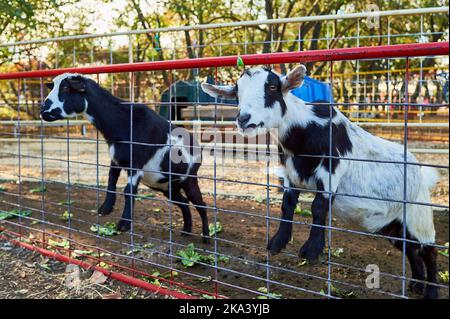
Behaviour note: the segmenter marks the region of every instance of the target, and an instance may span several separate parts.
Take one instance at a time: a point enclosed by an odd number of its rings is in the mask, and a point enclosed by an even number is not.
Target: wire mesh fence
[[[448,154],[448,46],[425,42],[448,41],[448,30],[430,30],[428,18],[447,17],[448,7],[378,12],[374,16],[363,13],[155,29],[26,41],[0,45],[10,49],[11,63],[20,66],[22,61],[34,61],[22,69],[38,71],[15,73],[13,68],[0,75],[0,111],[9,110],[0,122],[1,158],[0,187],[1,237],[65,261],[99,269],[117,279],[177,297],[226,298],[291,298],[314,297],[343,298],[416,297],[407,288],[408,282],[421,282],[409,270],[407,249],[413,241],[403,226],[399,252],[384,239],[396,240],[393,236],[365,231],[345,222],[329,208],[327,223],[318,226],[312,219],[310,205],[319,192],[300,188],[300,199],[292,221],[293,237],[290,244],[274,257],[266,249],[280,222],[285,223],[281,208],[285,186],[279,175],[280,150],[275,139],[264,134],[252,139],[238,134],[235,128],[236,104],[218,99],[205,101],[199,84],[206,78],[210,83],[234,83],[243,70],[235,67],[237,54],[257,54],[243,58],[247,65],[267,65],[284,74],[299,61],[306,62],[311,78],[326,82],[331,89],[331,99],[319,106],[327,111],[332,106],[361,127],[376,135],[404,145],[404,159],[399,161],[337,156],[328,151],[320,156],[324,161],[342,160],[351,164],[381,162],[388,169],[403,170],[405,179],[417,164],[406,158],[408,151],[412,152],[423,166],[438,168],[442,178],[433,189],[431,203],[410,201],[406,196],[386,198],[370,194],[347,193],[327,190],[330,202],[339,196],[401,205],[403,221],[415,206],[431,207],[434,211],[437,238],[439,281],[435,283],[444,297],[448,297],[448,243]],[[141,185],[138,193],[120,190],[129,183],[125,176],[119,178],[116,191],[108,188],[111,150],[93,124],[81,118],[52,122],[37,120],[48,91],[44,84],[63,72],[62,67],[75,67],[71,71],[91,74],[91,78],[114,95],[124,99],[123,105],[132,114],[144,103],[175,125],[183,127],[195,136],[201,148],[202,162],[197,177],[205,204],[189,205],[194,214],[192,236],[183,236],[182,204],[169,186],[166,197]],[[298,249],[306,240],[311,225],[325,230],[327,241],[320,265],[312,265],[298,257]],[[134,198],[130,230],[118,233],[115,228],[121,210],[128,200],[127,194]],[[194,213],[197,207],[208,209],[210,244],[202,243],[200,218]],[[166,143],[133,142],[133,136],[123,142],[130,153],[142,146],[176,149],[170,138]],[[104,198],[117,193],[116,210],[109,216],[98,216]],[[147,173],[163,173],[171,181],[184,177],[169,165],[166,170],[144,169]],[[381,281],[378,289],[367,284],[367,277],[375,272]],[[422,43],[403,50],[391,45],[406,42]],[[399,29],[393,24],[400,16],[409,27]],[[134,166],[119,166],[112,167],[129,172],[139,172]],[[347,50],[301,51],[340,47],[360,48]],[[388,45],[380,51],[358,47]],[[131,119],[116,127],[134,127]],[[285,50],[292,52],[288,54],[258,54]],[[321,22],[318,34],[311,28],[317,21]],[[313,158],[318,155],[296,154],[297,158]],[[205,56],[225,56],[221,59],[197,59]],[[342,32],[356,27],[355,35]],[[372,20],[384,27],[369,27]],[[191,96],[183,93],[187,85]],[[191,63],[178,59],[191,58]],[[331,142],[334,130],[329,129]]]
[[[70,258],[70,261],[98,267],[111,274],[127,274],[135,279],[134,283],[180,297],[223,298],[291,298],[314,297],[343,298],[406,298],[418,296],[407,290],[408,282],[420,282],[425,279],[413,278],[408,266],[406,246],[418,240],[409,237],[404,226],[400,237],[363,230],[346,223],[329,206],[326,224],[313,223],[309,206],[316,194],[327,193],[330,201],[339,196],[359,200],[363,199],[398,204],[403,209],[402,216],[405,221],[412,206],[430,207],[434,210],[437,240],[432,245],[445,255],[448,239],[448,172],[448,153],[434,154],[417,154],[421,165],[438,169],[442,175],[437,187],[444,193],[433,192],[432,202],[412,200],[405,194],[399,198],[385,198],[375,194],[343,193],[338,190],[315,190],[296,187],[302,194],[292,222],[281,217],[281,192],[287,188],[280,182],[278,173],[280,151],[275,140],[262,133],[256,139],[244,138],[235,131],[234,123],[217,117],[220,100],[209,103],[216,112],[209,121],[180,121],[173,118],[172,113],[181,103],[175,99],[177,86],[170,85],[167,121],[181,125],[196,137],[202,152],[202,164],[197,176],[205,204],[188,204],[193,212],[200,207],[208,210],[210,243],[202,243],[200,218],[194,213],[192,235],[183,237],[182,203],[172,190],[173,180],[192,176],[188,173],[173,171],[173,164],[164,169],[143,168],[144,173],[162,173],[168,180],[166,195],[141,185],[137,194],[125,186],[131,182],[122,176],[116,189],[107,188],[112,149],[103,140],[101,132],[92,125],[78,119],[47,123],[43,121],[28,123],[21,120],[22,100],[27,88],[23,82],[32,77],[39,83],[39,102],[43,104],[49,91],[45,87],[49,73],[37,73],[2,74],[2,80],[12,81],[17,93],[17,111],[14,125],[4,125],[1,134],[2,141],[1,202],[2,216],[1,237]],[[402,170],[404,178],[418,165],[406,155],[410,149],[419,150],[422,145],[409,141],[410,123],[409,112],[421,105],[409,100],[410,63],[419,56],[448,55],[448,44],[416,45],[421,52],[390,47],[381,48],[374,56],[373,48],[352,49],[351,53],[336,55],[327,62],[328,81],[332,87],[336,86],[333,69],[358,55],[359,64],[370,63],[375,59],[401,59],[405,60],[403,99],[395,105],[401,113],[402,121],[397,137],[404,146],[404,158],[399,161],[345,157],[329,152],[318,156],[332,165],[333,160],[347,161],[351,164],[375,162]],[[306,239],[311,226],[325,230],[327,240],[322,261],[317,266],[298,258],[298,250]],[[242,71],[230,66],[235,63],[236,57],[206,60],[191,61],[188,68],[205,70],[214,75],[214,83],[222,83],[219,74],[225,70],[237,78]],[[280,222],[292,224],[293,236],[289,245],[277,255],[271,255],[266,248]],[[129,65],[106,71],[127,74],[131,88],[146,86],[143,82],[136,82],[137,78],[155,79],[161,71],[138,65],[131,73],[126,73]],[[305,51],[292,58],[275,54],[260,55],[259,59],[242,57],[247,65],[275,64],[312,59]],[[133,150],[141,146],[177,149],[176,140],[168,139],[166,143],[143,143],[130,137],[119,142],[126,146],[132,162],[140,159]],[[132,196],[130,230],[118,232],[116,228],[120,210]],[[183,78],[183,61],[170,62],[159,66],[169,73],[172,85]],[[99,216],[98,212],[107,194],[118,194],[115,209],[111,215]],[[107,77],[96,67],[80,69],[103,87],[110,88]],[[141,105],[132,93],[123,105],[127,113],[139,112]],[[378,267],[379,288],[367,284],[368,275],[373,274],[369,265]],[[444,274],[448,269],[448,257],[438,254],[438,270]],[[132,166],[123,166],[112,163],[113,167],[130,172],[131,176],[143,169]],[[440,288],[441,296],[448,296],[448,285],[439,280],[430,284]],[[331,112],[331,105],[338,110],[343,103],[327,101],[319,106]],[[123,127],[133,127],[136,117],[130,115],[127,122],[119,123]],[[384,239],[397,240],[402,247],[399,252]],[[449,105],[441,103],[428,106],[430,110]],[[294,154],[300,158],[318,157],[312,154]],[[315,51],[315,62],[324,57]],[[168,151],[169,163],[173,162],[173,153]],[[331,142],[334,132],[330,128],[329,135]],[[139,134],[134,130],[128,130],[130,134]],[[153,67],[156,61],[144,66]],[[57,69],[53,75],[65,71]],[[406,183],[401,188],[406,193]]]

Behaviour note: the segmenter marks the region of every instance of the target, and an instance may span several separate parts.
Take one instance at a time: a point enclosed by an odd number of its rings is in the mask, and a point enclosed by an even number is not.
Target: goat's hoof
[[[272,255],[279,253],[282,249],[284,249],[285,248],[289,240],[289,236],[281,235],[278,233],[269,241],[268,245],[268,249]]]
[[[131,227],[131,223],[130,221],[121,219],[118,224],[117,226],[117,230],[121,232],[127,232]]]
[[[409,288],[411,292],[416,294],[421,295],[424,293],[424,284],[421,282],[415,282],[411,281],[409,285]]]
[[[314,240],[308,239],[302,247],[299,252],[299,256],[306,259],[310,264],[316,264],[319,262],[319,258],[322,253],[324,245],[320,240]]]
[[[427,285],[425,289],[424,298],[427,299],[437,299],[439,296],[438,292],[438,288],[434,286]]]
[[[102,215],[107,215],[111,213],[113,210],[113,205],[108,204],[104,203],[99,207],[98,212],[98,214],[104,216]]]

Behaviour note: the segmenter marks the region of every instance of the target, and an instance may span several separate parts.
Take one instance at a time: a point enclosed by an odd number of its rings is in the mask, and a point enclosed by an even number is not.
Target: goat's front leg
[[[324,227],[319,227],[321,226],[325,226],[326,219],[329,207],[329,201],[328,194],[324,193],[317,193],[313,201],[311,209],[313,217],[313,224],[318,226],[312,226],[310,232],[309,238],[301,248],[299,253],[300,257],[305,258],[312,264],[317,262],[320,255],[323,251],[325,243],[325,236]],[[324,188],[323,185],[319,181],[317,189],[323,192]]]
[[[289,188],[284,191],[282,205],[282,220],[280,224],[279,228],[277,232],[268,243],[268,249],[272,254],[276,254],[286,247],[287,244],[290,240],[292,233],[292,222],[295,208],[298,202],[299,191]]]
[[[128,182],[124,190],[125,202],[123,213],[121,219],[118,224],[117,227],[118,230],[123,232],[127,231],[131,228],[131,224],[133,217],[133,210],[136,193],[137,195],[138,186],[143,174],[142,171],[133,171],[128,173]]]
[[[116,187],[119,176],[120,176],[121,168],[116,166],[116,164],[112,161],[111,161],[108,180],[107,193],[105,199],[103,203],[98,209],[98,213],[101,215],[106,215],[111,213],[113,209],[114,205],[116,201]]]

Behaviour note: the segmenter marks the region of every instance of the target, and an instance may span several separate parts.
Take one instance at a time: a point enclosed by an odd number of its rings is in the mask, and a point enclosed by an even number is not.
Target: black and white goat
[[[253,135],[261,129],[278,129],[280,158],[288,184],[284,192],[282,207],[282,219],[278,231],[268,244],[268,249],[274,254],[285,248],[291,237],[294,209],[298,202],[299,190],[294,188],[304,188],[317,191],[312,204],[313,224],[309,237],[300,250],[299,255],[314,263],[323,251],[325,243],[324,227],[329,209],[329,192],[365,196],[366,198],[332,195],[332,210],[345,219],[355,222],[370,232],[396,237],[403,237],[404,165],[400,164],[344,160],[348,158],[402,162],[404,158],[404,150],[403,146],[372,135],[347,119],[336,107],[330,112],[329,106],[308,105],[292,94],[290,90],[301,85],[307,69],[301,64],[284,77],[266,68],[257,68],[245,70],[234,86],[219,86],[203,83],[201,88],[211,96],[222,98],[237,98],[239,102],[239,114],[237,118],[237,126],[240,133]],[[409,286],[416,291],[423,292],[425,278],[429,283],[425,290],[425,296],[431,298],[437,297],[436,278],[436,248],[429,245],[435,243],[435,233],[432,208],[428,206],[408,204],[406,222],[407,238],[416,242],[406,242],[406,253],[411,267],[413,280]],[[406,183],[407,201],[430,203],[429,189],[436,183],[438,176],[434,169],[416,165],[408,165]],[[332,119],[331,125],[332,135],[332,156],[344,159],[333,159],[331,163],[331,184],[329,179],[330,164],[328,158],[322,157],[329,155],[330,143],[330,115]],[[407,153],[407,162],[418,163],[413,154]],[[396,247],[402,249],[403,242],[399,240],[391,240]],[[366,197],[398,200],[399,202],[371,199]],[[300,155],[314,155],[309,157]]]
[[[173,126],[145,105],[135,103],[131,112],[130,105],[111,94],[92,80],[79,74],[70,74],[66,73],[56,77],[50,85],[51,91],[45,100],[41,110],[41,118],[46,121],[53,121],[76,116],[82,114],[102,133],[108,145],[111,161],[106,199],[97,212],[103,216],[111,213],[116,200],[116,185],[122,168],[128,171],[128,183],[124,190],[125,196],[125,205],[121,219],[117,226],[118,230],[123,231],[129,230],[131,226],[133,203],[140,181],[152,189],[160,191],[169,199],[171,191],[171,200],[181,209],[184,221],[183,234],[192,232],[192,221],[188,201],[192,202],[201,216],[202,224],[203,241],[206,242],[209,235],[207,213],[198,183],[197,172],[201,164],[201,151],[192,135],[183,128]],[[185,192],[187,199],[181,194],[181,189]]]

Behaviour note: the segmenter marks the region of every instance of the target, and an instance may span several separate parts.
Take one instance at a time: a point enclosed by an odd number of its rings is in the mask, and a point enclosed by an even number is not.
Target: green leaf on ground
[[[48,239],[48,243],[50,246],[59,247],[67,249],[69,248],[70,244],[68,240],[64,239],[60,242],[50,239]]]
[[[201,260],[202,262],[207,263],[213,265],[215,262],[215,258],[214,254],[210,254],[208,255],[201,255]],[[229,261],[229,258],[225,256],[219,255],[217,257],[217,262],[223,262],[225,263]]]
[[[0,185],[0,192],[2,192],[6,191],[6,188],[4,186]]]
[[[447,248],[445,249],[440,249],[439,248],[438,253],[448,258],[449,256],[448,250],[449,244],[448,242],[444,244]]]
[[[58,202],[59,205],[70,206],[68,205],[72,205],[76,202],[72,200],[68,200],[64,201]]]
[[[103,262],[101,262],[97,265],[100,267],[105,269],[109,269],[110,267],[107,263]]]
[[[10,219],[18,217],[27,217],[31,215],[31,211],[29,210],[23,210],[13,209],[15,210],[7,211],[0,211],[0,220]]]
[[[310,217],[312,216],[312,212],[310,210],[306,209],[302,209],[298,206],[297,205],[294,211],[294,213],[303,217]]]
[[[30,193],[34,194],[35,193],[41,193],[46,192],[46,187],[44,186],[39,186],[41,187],[34,188],[30,190]]]
[[[134,249],[127,251],[126,254],[129,255],[137,253],[141,251],[141,249],[139,248],[134,248]]]
[[[74,258],[83,257],[87,255],[92,255],[93,253],[93,251],[91,250],[74,250],[72,253],[72,257]]]
[[[308,263],[307,259],[302,258],[300,262],[298,264],[299,268],[300,267],[307,265]]]
[[[102,236],[112,236],[120,233],[116,228],[116,224],[113,222],[109,222],[104,225],[105,226],[97,225],[92,225],[90,228],[91,231],[97,233]]]
[[[212,277],[210,276],[205,277],[207,278],[196,278],[196,280],[201,281],[199,282],[206,283],[212,281]]]
[[[202,299],[215,299],[215,297],[207,294],[202,294]]]
[[[268,293],[268,291],[266,287],[260,287],[256,290],[262,293],[269,295],[267,296],[259,296],[255,298],[258,299],[268,299],[269,297],[272,298],[282,298],[282,295],[277,293],[271,292],[273,293]]]
[[[210,223],[209,226],[209,236],[212,237],[222,232],[223,230],[223,228],[220,222],[216,222],[214,225],[214,223]]]
[[[70,212],[70,213],[67,211],[66,211],[61,215],[60,215],[59,219],[63,221],[67,221],[70,219],[68,218],[73,218],[73,213]]]
[[[446,271],[442,271],[438,272],[439,278],[440,279],[442,283],[448,284],[449,282],[449,272],[447,269]]]
[[[141,276],[141,280],[142,280],[149,283],[159,286],[161,286],[161,284],[158,278],[154,278],[146,276]],[[158,277],[160,276],[160,272],[159,271],[155,271],[150,275],[154,277]]]
[[[255,201],[260,204],[264,202],[265,201],[265,197],[264,199],[261,195],[256,195],[254,198]]]
[[[350,290],[346,290],[335,287],[331,285],[331,295],[337,297],[346,299],[355,298],[357,297],[357,295],[354,291]]]
[[[182,264],[186,267],[192,267],[202,259],[202,256],[198,253],[195,250],[194,244],[190,243],[186,248],[187,249],[179,250],[176,254],[183,259],[181,259]]]
[[[178,276],[180,274],[176,271],[170,271],[168,272],[163,275],[162,274],[162,278],[166,279],[170,279],[170,278]]]
[[[145,194],[136,196],[135,200],[138,201],[142,201],[144,199],[154,198],[155,196],[155,194],[151,193],[147,193],[149,194]]]
[[[331,253],[332,256],[337,257],[341,257],[344,252],[344,248],[332,248]]]

